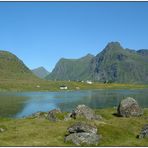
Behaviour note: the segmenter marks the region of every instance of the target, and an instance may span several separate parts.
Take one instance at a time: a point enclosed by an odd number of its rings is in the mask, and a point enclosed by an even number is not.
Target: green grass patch
[[[84,82],[66,81],[50,81],[38,79],[34,80],[24,80],[10,79],[8,80],[1,80],[0,85],[0,91],[61,91],[60,88],[61,85],[66,85],[68,88],[69,89],[65,91],[74,90],[79,90],[76,88],[79,88],[81,90],[98,89],[139,89],[148,88],[148,85],[138,84],[125,84],[115,83],[107,84],[96,82],[95,82],[92,84],[88,84]],[[41,87],[38,87],[39,86]]]
[[[6,128],[8,130],[4,131],[6,132],[0,133],[0,146],[75,146],[74,144],[70,143],[65,143],[64,141],[64,137],[67,132],[67,128],[76,122],[81,121],[94,125],[98,128],[98,133],[102,135],[101,142],[97,145],[100,146],[148,146],[148,139],[137,139],[136,137],[139,133],[143,125],[147,123],[148,121],[147,116],[148,118],[148,109],[144,109],[144,115],[140,117],[138,117],[124,118],[113,115],[116,111],[116,109],[112,108],[108,108],[110,109],[101,109],[95,110],[97,114],[101,115],[104,118],[100,121],[88,121],[83,119],[64,121],[52,122],[42,118],[14,119],[9,119],[1,118],[0,121],[0,126],[2,126]],[[66,113],[61,114],[57,116],[61,119],[62,119]]]

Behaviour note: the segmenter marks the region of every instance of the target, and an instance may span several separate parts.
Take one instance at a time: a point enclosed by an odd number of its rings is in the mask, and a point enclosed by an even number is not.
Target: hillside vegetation
[[[59,91],[61,85],[66,85],[68,88],[68,90],[88,89],[100,89],[111,88],[115,89],[124,88],[148,88],[148,85],[136,84],[119,84],[113,83],[115,84],[105,83],[107,84],[95,82],[91,84],[87,84],[86,82],[66,81],[62,81],[44,80],[39,78],[32,73],[32,72],[21,60],[11,53],[6,51],[0,51],[0,91]],[[77,60],[72,60],[71,62],[73,66],[74,68],[75,66],[74,71],[72,71],[67,71],[64,76],[63,78],[68,77],[69,74],[73,75],[73,72],[76,71],[76,77],[77,76],[80,78],[79,72],[85,77],[85,76],[89,77],[88,72],[84,70],[81,64],[76,66]],[[80,59],[79,61],[88,68],[89,66],[87,62],[94,57],[92,55],[88,55],[85,57]],[[72,65],[71,64],[67,65],[66,63],[65,67],[69,67]],[[78,71],[75,69],[79,68],[79,71]],[[144,52],[140,52],[141,55]],[[65,62],[64,58],[62,61]]]
[[[89,54],[79,59],[63,59],[65,58],[60,59],[58,63],[56,65],[51,74],[49,74],[46,78],[46,79],[57,80],[88,80],[90,77],[90,72],[91,74],[90,68],[89,70],[91,64],[91,60],[92,60],[94,56]]]
[[[5,81],[14,80],[14,84],[15,82],[15,80],[29,80],[27,81],[33,80],[37,80],[37,77],[33,75],[33,74],[27,66],[18,58],[13,54],[7,51],[0,51],[0,79],[1,81]]]
[[[102,52],[101,52],[95,56],[89,56],[91,55],[82,58],[73,60],[69,59],[61,59],[56,65],[53,71],[45,78],[53,80],[55,79],[60,80],[89,80],[102,82],[131,83],[148,83],[148,50],[144,49],[136,51],[134,50],[129,49],[125,49],[117,42],[111,42],[104,48]]]

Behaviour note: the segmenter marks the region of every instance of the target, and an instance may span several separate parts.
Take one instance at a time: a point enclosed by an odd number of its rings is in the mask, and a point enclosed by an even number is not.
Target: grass
[[[38,118],[34,119],[35,118],[21,119],[11,119],[1,118],[0,121],[0,127],[4,127],[8,130],[4,131],[6,132],[0,133],[0,146],[75,146],[74,144],[70,143],[65,143],[64,140],[64,136],[66,133],[67,128],[74,123],[82,119],[66,121],[52,122],[42,118]],[[135,117],[127,118],[117,117],[112,114],[116,112],[116,108],[111,108],[107,109],[99,109],[95,112],[103,117],[102,121],[85,121],[83,118],[83,122],[87,122],[91,124],[96,126],[98,129],[98,131],[102,136],[101,140],[98,146],[148,146],[148,139],[137,139],[136,137],[139,133],[143,125],[147,123],[148,119],[145,118],[148,117],[148,108],[144,110],[144,115],[140,117]]]
[[[97,89],[125,89],[148,88],[148,85],[138,84],[121,84],[117,83],[107,84],[96,82],[92,84],[89,84],[80,82],[70,81],[72,82],[66,81],[50,81],[37,79],[35,80],[17,80],[11,79],[7,80],[1,80],[0,83],[0,91],[60,91],[59,85],[66,85],[68,88],[68,90],[77,90],[78,87],[80,90]],[[39,85],[41,87],[36,87]]]

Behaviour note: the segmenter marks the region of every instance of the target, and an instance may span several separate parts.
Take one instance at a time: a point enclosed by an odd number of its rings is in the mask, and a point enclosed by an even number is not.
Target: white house
[[[86,83],[91,84],[92,84],[92,81],[87,80]]]
[[[67,90],[68,88],[68,87],[63,85],[59,87],[61,88],[59,89],[63,90]]]

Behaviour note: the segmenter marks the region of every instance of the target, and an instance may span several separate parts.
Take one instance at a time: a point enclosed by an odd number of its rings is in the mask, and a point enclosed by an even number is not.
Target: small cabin
[[[67,90],[69,88],[67,86],[63,85],[59,87],[61,88],[59,89],[63,90]]]
[[[88,84],[92,84],[92,81],[87,80],[86,83]]]

